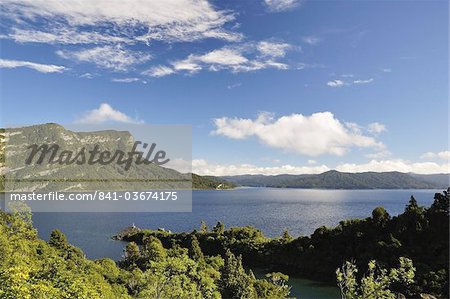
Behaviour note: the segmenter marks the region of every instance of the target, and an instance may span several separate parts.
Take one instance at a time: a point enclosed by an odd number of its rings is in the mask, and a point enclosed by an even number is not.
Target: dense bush
[[[397,216],[391,217],[383,207],[375,208],[371,217],[364,219],[355,219],[342,221],[334,228],[320,227],[309,237],[292,238],[286,230],[280,238],[266,238],[259,229],[251,227],[233,227],[225,230],[223,224],[219,222],[212,230],[188,233],[171,233],[148,230],[126,236],[126,240],[140,243],[145,236],[155,236],[166,246],[173,244],[188,246],[190,237],[195,234],[204,255],[224,255],[229,250],[237,255],[241,255],[245,265],[263,267],[273,271],[279,271],[290,274],[335,283],[335,270],[347,261],[354,260],[357,268],[362,268],[375,259],[381,267],[394,268],[401,257],[412,259],[416,268],[415,282],[407,288],[393,284],[396,291],[412,296],[416,296],[421,293],[428,293],[448,298],[449,246],[449,192],[435,193],[434,202],[429,208],[419,206],[413,196],[403,212]]]
[[[22,208],[11,214],[0,211],[0,298],[4,299],[75,298],[80,299],[113,298],[260,298],[269,296],[271,298],[285,298],[289,296],[289,289],[285,284],[287,277],[279,275],[281,279],[274,279],[272,275],[264,279],[256,279],[252,273],[244,270],[241,258],[228,251],[223,258],[219,256],[204,256],[195,235],[190,235],[185,247],[175,245],[166,249],[159,239],[153,236],[145,236],[140,247],[131,241],[126,247],[123,259],[117,264],[109,259],[92,260],[86,259],[82,251],[68,243],[64,234],[57,229],[52,232],[48,242],[38,239],[36,230],[32,227],[31,214]]]

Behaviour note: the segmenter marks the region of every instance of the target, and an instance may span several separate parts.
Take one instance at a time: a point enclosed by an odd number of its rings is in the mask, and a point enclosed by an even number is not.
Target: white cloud
[[[258,43],[248,43],[243,45],[232,47],[229,46],[213,50],[204,54],[190,54],[186,59],[171,61],[171,67],[160,66],[159,68],[165,68],[174,71],[170,73],[181,72],[195,73],[201,70],[217,71],[228,70],[235,73],[242,72],[247,72],[272,68],[282,70],[286,70],[291,67],[287,64],[274,59],[284,57],[286,52],[294,47],[288,44],[263,41]]]
[[[287,70],[291,67],[288,64],[271,60],[263,61],[251,60],[253,61],[250,61],[246,64],[237,65],[232,67],[232,71],[236,73],[243,72],[248,72],[271,68],[281,70]]]
[[[362,134],[363,126],[360,126],[359,124],[351,122],[345,122],[345,126],[354,133],[357,134]]]
[[[85,32],[67,28],[51,28],[51,32],[39,31],[41,30],[12,28],[12,32],[2,38],[8,38],[20,43],[36,43],[59,44],[65,45],[84,44],[94,44],[117,43],[133,43],[132,39],[125,37],[109,35],[104,33],[101,34],[97,32]]]
[[[229,164],[211,163],[203,159],[196,159],[192,161],[192,172],[202,175],[225,176],[231,175],[253,174],[269,175],[290,174],[296,175],[301,174],[319,174],[334,169],[343,172],[366,172],[370,171],[377,172],[382,172],[397,171],[407,173],[411,172],[421,174],[444,173],[449,173],[449,164],[439,164],[431,162],[424,162],[420,163],[402,160],[372,160],[366,163],[358,164],[347,163],[341,164],[334,168],[332,168],[324,164],[320,165],[298,166],[289,164],[277,166],[256,166],[252,164]]]
[[[354,84],[365,84],[373,82],[375,80],[372,78],[371,78],[364,80],[360,79],[356,80],[353,81]]]
[[[58,1],[36,0],[3,0],[2,17],[13,20],[21,27],[11,33],[11,37],[23,42],[32,41],[36,42],[63,43],[69,44],[86,42],[88,37],[94,37],[93,42],[110,42],[124,39],[149,43],[153,40],[172,41],[190,41],[207,38],[213,38],[234,41],[239,40],[242,36],[224,29],[225,24],[234,20],[234,15],[227,11],[217,11],[207,0],[149,0],[145,1],[137,0],[109,1],[105,0],[87,1]],[[22,30],[33,30],[33,22],[38,19],[46,24],[48,31],[33,34]],[[77,33],[72,35],[71,32]]]
[[[263,56],[274,57],[284,57],[286,54],[287,50],[291,49],[292,45],[285,43],[281,43],[265,41],[262,41],[257,44],[257,49]]]
[[[81,78],[91,79],[95,76],[94,75],[88,72],[86,73],[84,73],[79,76]]]
[[[345,81],[338,79],[328,81],[327,84],[330,87],[338,87],[349,86],[353,84],[367,84],[372,82],[375,80],[372,78],[368,78],[370,79],[359,79],[351,81]],[[350,74],[343,74],[342,77],[347,78],[351,78],[355,76],[351,74]]]
[[[310,159],[311,160],[309,160],[306,162],[310,165],[315,164],[318,162],[315,160]]]
[[[243,85],[241,84],[243,83],[234,83],[236,84],[231,84],[227,86],[227,89],[232,89],[237,88]]]
[[[300,1],[296,0],[264,0],[264,2],[270,12],[278,12],[290,10],[300,5]]]
[[[338,165],[336,168],[336,170],[344,172],[365,172],[369,171],[380,172],[395,171],[407,173],[410,172],[421,174],[442,173],[449,173],[449,164],[440,164],[432,162],[415,162],[407,161],[400,159],[395,159],[393,160],[372,160],[366,163],[360,164],[355,164],[349,163]]]
[[[202,69],[202,67],[197,63],[192,61],[192,55],[191,55],[186,59],[172,62],[173,69],[176,71],[186,71],[190,73],[194,73]]]
[[[130,83],[140,81],[140,79],[139,78],[131,77],[129,78],[114,78],[110,81],[121,83]]]
[[[0,68],[21,68],[23,67],[32,69],[42,73],[59,73],[63,72],[67,70],[67,68],[63,66],[54,65],[50,64],[43,64],[26,61],[11,60],[5,59],[0,59]]]
[[[115,71],[127,71],[133,65],[145,62],[151,59],[151,55],[144,53],[127,50],[120,46],[111,46],[107,45],[107,46],[96,47],[77,51],[66,51],[60,50],[55,53],[61,57],[68,59],[73,59],[79,62],[86,62],[93,63],[100,67],[114,70]]]
[[[388,68],[381,68],[380,70],[383,72],[388,73],[392,72],[392,69]]]
[[[222,135],[234,139],[246,139],[252,137],[256,137],[264,144],[271,147],[278,148],[294,153],[312,156],[327,154],[343,156],[351,147],[384,149],[384,145],[372,137],[366,136],[357,131],[353,130],[334,117],[331,112],[321,112],[306,116],[299,114],[293,114],[275,119],[270,113],[261,113],[255,120],[251,119],[231,118],[225,117],[214,119],[214,123],[216,128],[212,133],[216,135]]]
[[[143,72],[142,73],[143,75],[147,75],[153,77],[161,77],[169,75],[174,73],[175,72],[172,68],[164,66],[155,66],[150,69]]]
[[[425,153],[420,157],[423,159],[436,159],[436,158],[444,160],[450,160],[450,151],[443,151],[439,152],[429,152]]]
[[[321,40],[320,38],[313,36],[306,36],[302,38],[303,42],[304,42],[310,45],[317,45]]]
[[[368,131],[373,134],[379,134],[383,132],[387,131],[387,129],[385,125],[378,122],[375,122],[368,125]]]
[[[113,109],[110,105],[106,103],[102,103],[99,108],[88,111],[83,116],[76,120],[76,123],[85,124],[98,124],[110,122],[133,123],[142,123],[142,121],[133,118],[117,110]]]
[[[201,62],[208,64],[231,65],[239,65],[248,62],[248,59],[241,54],[238,50],[234,49],[226,48],[221,48],[223,49],[214,50],[206,54],[198,56],[192,55],[190,59],[194,61]]]
[[[327,82],[327,85],[331,87],[341,87],[345,85],[345,84],[342,80],[336,79],[337,80],[332,80]]]
[[[210,163],[202,159],[192,160],[192,172],[202,175],[224,176],[231,175],[254,174],[274,175],[283,174],[312,174],[321,173],[330,170],[327,166],[323,165],[317,166],[295,166],[287,164],[287,165],[274,166],[270,167],[257,166],[250,164],[239,164],[235,165],[219,164]]]

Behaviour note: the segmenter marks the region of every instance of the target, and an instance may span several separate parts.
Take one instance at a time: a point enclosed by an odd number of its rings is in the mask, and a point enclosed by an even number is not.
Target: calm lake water
[[[321,226],[335,226],[342,220],[353,218],[364,218],[370,216],[373,209],[378,206],[384,206],[391,215],[397,215],[403,211],[411,195],[415,196],[420,205],[429,206],[433,201],[433,194],[441,190],[321,190],[254,188],[240,188],[235,190],[223,191],[193,191],[193,204],[192,213],[34,213],[33,221],[43,239],[47,239],[53,229],[58,228],[66,234],[69,242],[81,248],[89,258],[95,259],[103,257],[107,257],[118,260],[126,243],[112,240],[111,236],[123,228],[134,224],[139,227],[155,229],[161,227],[177,232],[190,231],[198,227],[203,219],[211,227],[218,221],[222,221],[227,227],[251,225],[262,230],[266,236],[280,236],[286,227],[293,236],[308,235]],[[314,297],[337,297],[336,288],[330,290],[316,285],[310,281],[293,278],[290,282],[293,287],[293,294],[303,298]]]

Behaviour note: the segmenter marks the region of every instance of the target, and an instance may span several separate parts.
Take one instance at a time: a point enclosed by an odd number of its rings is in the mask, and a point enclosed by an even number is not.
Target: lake
[[[267,237],[280,236],[286,227],[293,236],[308,235],[321,226],[335,226],[342,220],[353,218],[364,218],[370,216],[373,209],[381,205],[392,215],[397,215],[403,211],[411,195],[414,195],[420,205],[429,206],[433,201],[433,194],[442,190],[331,190],[256,188],[239,188],[234,190],[214,191],[193,191],[193,204],[192,213],[35,213],[32,219],[42,239],[47,239],[54,228],[58,228],[67,235],[69,242],[81,248],[89,258],[95,259],[103,257],[108,257],[116,260],[120,258],[125,242],[113,241],[110,237],[126,226],[136,225],[137,227],[155,229],[161,227],[176,232],[189,231],[198,228],[202,219],[211,227],[221,220],[227,227],[251,225],[262,230]],[[336,293],[319,286],[315,286],[314,282],[293,278],[290,282],[294,288],[293,293],[303,293],[318,290],[324,294]],[[314,293],[319,298],[319,293]]]

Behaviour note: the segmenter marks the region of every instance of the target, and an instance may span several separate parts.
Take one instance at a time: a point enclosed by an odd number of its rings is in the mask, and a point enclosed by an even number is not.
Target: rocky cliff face
[[[123,163],[117,163],[117,159],[110,163],[88,163],[90,151],[97,147],[99,151],[108,151],[112,154],[119,151],[124,153],[123,159],[128,158],[127,154],[132,151],[135,140],[129,132],[123,131],[73,132],[57,124],[46,124],[19,128],[7,129],[1,133],[0,148],[0,161],[6,183],[5,185],[6,191],[42,191],[121,190],[143,190],[167,188],[190,188],[190,175],[182,174],[174,170],[151,164],[137,164],[133,162],[128,170]],[[49,151],[41,163],[36,163],[41,155],[42,151],[37,152],[28,166],[26,162],[33,150],[29,145],[36,145],[59,146],[55,158],[51,160],[53,150]],[[80,155],[75,159],[83,150],[85,155],[84,161]]]

